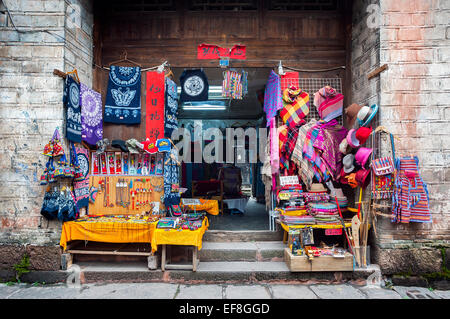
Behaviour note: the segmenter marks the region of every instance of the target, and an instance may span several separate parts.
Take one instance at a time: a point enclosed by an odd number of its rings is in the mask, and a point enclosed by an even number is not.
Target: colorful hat
[[[360,144],[361,145],[365,143],[371,134],[372,132],[372,127],[359,127],[361,128],[357,129],[355,135],[358,140],[359,140]]]
[[[157,149],[158,147],[158,152],[169,152],[171,149],[171,143],[169,139],[165,138],[163,139],[158,139],[156,143]]]
[[[321,119],[327,122],[342,115],[343,105],[343,101],[344,97],[341,93],[337,93],[335,89],[329,86],[325,86],[315,93],[314,98],[314,104],[316,107],[318,112]]]
[[[357,117],[358,112],[363,107],[355,103],[353,103],[345,109],[346,123],[347,121],[347,127],[353,127]]]
[[[358,185],[363,188],[366,188],[370,182],[370,170],[364,168],[356,172],[355,179]]]
[[[358,111],[357,118],[355,124],[358,127],[363,127],[368,126],[368,125],[377,113],[379,107],[376,103],[369,108],[368,106],[363,106],[359,112]]]
[[[354,159],[356,157],[352,154],[347,154],[343,159],[343,169],[346,174],[351,173],[355,168],[354,163]]]
[[[342,184],[348,184],[348,180],[346,179],[346,175],[347,175],[344,170],[343,167],[340,172],[339,178],[339,182]]]
[[[357,163],[364,167],[372,152],[372,149],[370,148],[360,147],[362,148],[359,148],[355,155],[355,159]]]
[[[292,128],[305,123],[304,119],[309,113],[309,97],[308,93],[302,91],[294,86],[291,86],[283,92],[283,103],[284,107],[280,112],[280,116],[285,124]]]
[[[348,133],[346,139],[349,146],[353,148],[356,148],[360,146],[360,142],[359,141],[356,137],[356,131],[355,129],[351,129]]]
[[[339,151],[344,154],[348,154],[351,150],[352,149],[350,145],[348,143],[346,138],[344,138],[340,144],[339,147]]]
[[[136,139],[128,139],[125,143],[130,153],[135,154],[140,154],[139,149],[143,149],[143,144],[139,143]]]
[[[150,153],[152,154],[157,152],[157,150],[158,150],[155,142],[151,142],[149,138],[148,138],[140,144],[144,145],[143,146],[143,148],[142,148],[145,152]]]
[[[352,173],[344,177],[347,179],[347,184],[349,184],[352,188],[356,188],[358,185],[357,181],[356,180],[356,173]]]

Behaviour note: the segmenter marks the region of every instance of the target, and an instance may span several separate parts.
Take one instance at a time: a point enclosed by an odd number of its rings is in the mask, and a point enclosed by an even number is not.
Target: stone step
[[[217,261],[283,261],[285,244],[281,241],[261,241],[257,242],[204,242],[202,248],[198,253],[199,258],[202,262]]]
[[[261,230],[236,231],[216,230],[210,230],[206,231],[203,237],[203,242],[249,242],[272,241],[282,241],[284,231],[283,233],[282,229],[277,231]]]
[[[149,270],[145,263],[108,263],[82,262],[77,264],[81,269],[81,277],[83,283],[106,282],[168,282],[191,283],[244,283],[267,282],[283,282],[290,281],[295,282],[318,281],[363,281],[375,270],[371,269],[362,269],[351,272],[315,272],[292,273],[283,261],[248,262],[244,261],[224,262],[201,262],[199,264],[196,272],[189,270],[167,270],[163,273],[161,269],[155,270]]]

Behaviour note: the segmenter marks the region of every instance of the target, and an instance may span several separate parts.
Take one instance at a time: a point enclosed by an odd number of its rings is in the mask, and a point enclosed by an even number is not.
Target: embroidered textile
[[[395,165],[397,172],[394,185],[393,204],[393,209],[391,221],[398,223],[421,222],[428,223],[432,223],[432,217],[429,208],[429,198],[427,186],[419,174],[418,165],[418,160],[417,155],[413,157],[404,157],[395,159]]]
[[[272,70],[271,70],[266,86],[264,97],[264,110],[266,114],[267,126],[269,126],[272,118],[275,117],[278,111],[283,108],[282,99],[280,77]]]
[[[177,87],[176,83],[169,78],[166,78],[165,112],[164,129],[164,137],[171,138],[173,131],[178,129],[178,122],[177,118],[178,114],[178,104],[177,91]]]
[[[80,95],[80,84],[75,81],[71,76],[66,76],[66,77],[63,95],[63,103],[66,107],[66,138],[70,141],[77,143],[81,143],[82,139],[82,125],[81,118]]]
[[[95,145],[97,142],[103,138],[103,120],[102,103],[101,94],[93,90],[81,82],[80,87],[81,115],[82,131],[82,140],[86,142],[91,145]]]
[[[207,101],[209,88],[208,80],[205,74],[202,70],[199,69],[195,70],[184,70],[180,78],[181,91],[180,98],[180,102],[193,101]]]
[[[113,66],[110,67],[107,93],[105,105],[104,122],[120,124],[139,124],[141,121],[141,71],[140,67]]]

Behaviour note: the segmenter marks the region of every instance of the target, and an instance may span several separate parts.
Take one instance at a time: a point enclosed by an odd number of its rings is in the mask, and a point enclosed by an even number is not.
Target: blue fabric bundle
[[[108,87],[105,105],[104,122],[120,124],[139,124],[141,121],[141,71],[140,67],[111,66],[109,76]]]

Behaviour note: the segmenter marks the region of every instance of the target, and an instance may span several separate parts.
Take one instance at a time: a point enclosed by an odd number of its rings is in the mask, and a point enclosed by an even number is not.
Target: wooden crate
[[[353,257],[350,253],[346,253],[344,258],[336,258],[332,256],[324,256],[316,257],[311,261],[309,261],[307,256],[293,256],[289,248],[285,248],[284,255],[285,261],[288,267],[291,272],[304,272],[311,271],[315,272],[328,271],[353,271]]]

